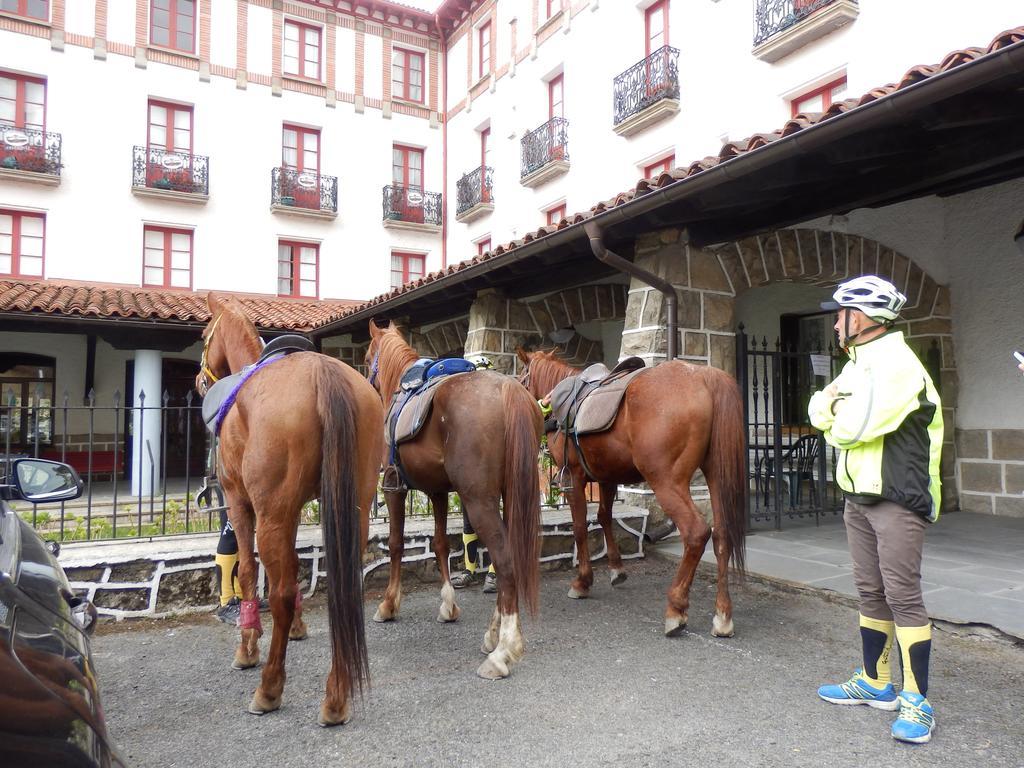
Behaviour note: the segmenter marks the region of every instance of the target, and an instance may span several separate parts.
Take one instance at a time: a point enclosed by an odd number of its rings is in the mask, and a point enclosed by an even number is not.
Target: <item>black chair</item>
[[[802,487],[804,479],[809,482],[811,505],[818,505],[818,490],[815,481],[815,469],[821,448],[822,438],[821,434],[805,434],[783,452],[781,473],[789,482],[789,502],[791,507],[799,507],[802,502]],[[763,495],[765,507],[769,506],[769,490],[771,479],[776,475],[773,455],[763,457],[763,471],[757,471],[763,485]]]

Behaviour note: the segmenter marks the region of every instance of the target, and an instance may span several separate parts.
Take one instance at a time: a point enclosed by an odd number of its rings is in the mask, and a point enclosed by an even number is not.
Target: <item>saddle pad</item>
[[[423,388],[405,398],[398,396],[393,402],[386,421],[389,425],[394,424],[393,428],[385,430],[388,445],[398,445],[412,440],[418,435],[430,414],[433,399],[439,384],[452,377],[447,376],[430,379]]]
[[[596,388],[585,397],[576,414],[575,429],[577,435],[591,434],[601,432],[611,428],[618,412],[620,404],[629,383],[637,376],[649,369],[641,368],[632,371]]]
[[[244,375],[240,372],[222,378],[213,384],[202,399],[202,417],[207,427],[211,432],[216,433],[216,420],[221,407],[227,398],[232,394]]]

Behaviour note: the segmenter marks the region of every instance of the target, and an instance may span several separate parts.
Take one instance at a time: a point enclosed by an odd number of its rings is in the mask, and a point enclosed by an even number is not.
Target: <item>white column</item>
[[[134,357],[133,412],[133,452],[131,474],[133,495],[139,494],[148,495],[159,485],[161,461],[160,457],[162,420],[159,408],[162,404],[162,356],[160,351],[148,350],[137,350]],[[144,402],[144,412],[139,406]]]

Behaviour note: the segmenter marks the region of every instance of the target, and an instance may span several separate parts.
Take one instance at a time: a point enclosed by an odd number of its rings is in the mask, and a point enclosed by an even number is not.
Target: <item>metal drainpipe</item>
[[[588,237],[593,252],[597,259],[620,271],[630,275],[661,292],[665,296],[667,319],[667,360],[674,360],[677,355],[677,296],[674,288],[670,283],[630,262],[606,248],[602,239],[602,229],[597,222],[591,220],[584,223],[584,229]]]

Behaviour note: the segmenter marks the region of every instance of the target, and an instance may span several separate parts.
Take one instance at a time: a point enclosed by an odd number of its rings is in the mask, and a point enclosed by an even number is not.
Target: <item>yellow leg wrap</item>
[[[491,563],[488,568],[488,572],[493,574],[494,572],[495,574],[495,568],[493,564],[494,563]]]
[[[473,546],[473,556],[470,555],[470,545],[478,540],[478,535],[475,533],[463,533],[462,537],[464,548],[464,561],[466,570],[470,573],[475,573],[478,567],[476,553],[477,555],[477,548]]]
[[[895,631],[894,621],[874,619],[860,614],[859,621],[862,641],[864,668],[863,675],[875,688],[881,688],[892,681],[892,662],[891,653]]]
[[[220,573],[220,605],[225,605],[238,593],[237,586],[237,578],[235,572],[235,567],[238,561],[238,554],[216,554],[215,561]]]
[[[903,689],[909,691],[927,695],[931,639],[931,624],[918,627],[908,627],[896,626],[895,631],[900,648],[903,676]]]

